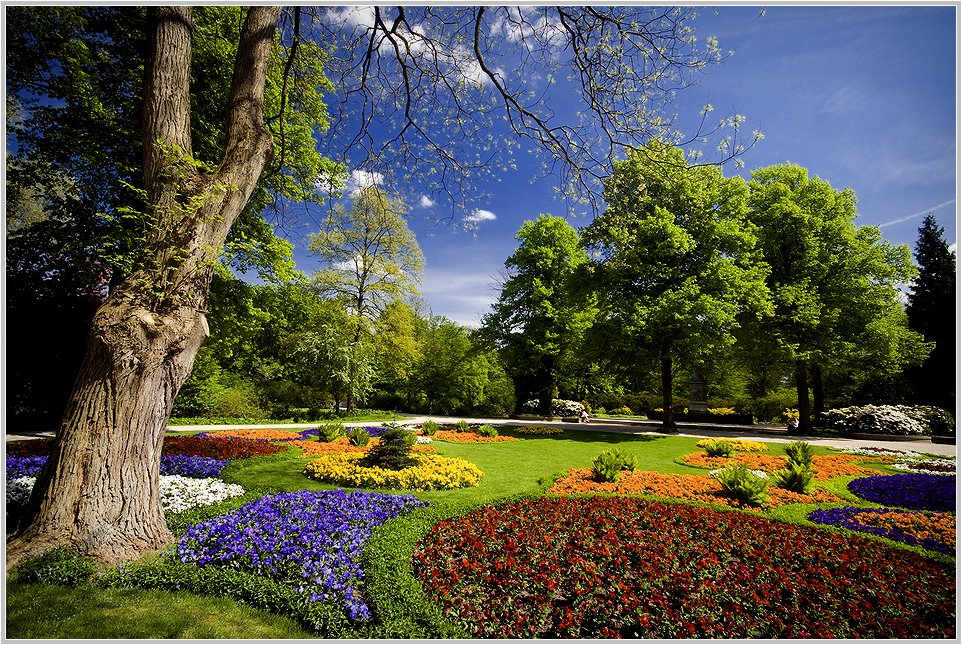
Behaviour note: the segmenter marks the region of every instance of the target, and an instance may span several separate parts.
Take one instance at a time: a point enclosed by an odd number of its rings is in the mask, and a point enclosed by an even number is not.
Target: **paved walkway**
[[[779,443],[803,440],[815,445],[845,448],[874,447],[911,451],[948,456],[957,456],[957,445],[934,443],[928,440],[892,441],[788,435],[784,428],[772,426],[725,425],[701,423],[678,423],[678,436],[737,438]],[[511,419],[463,418],[470,423],[486,423],[494,425],[511,425],[515,426],[540,425],[558,426],[566,429],[642,435],[662,435],[660,421],[593,419],[586,423],[568,423],[564,422]],[[317,427],[318,423],[296,424],[185,426],[168,426],[168,432],[173,433],[221,430],[228,429],[304,429]],[[419,424],[426,420],[433,420],[443,424],[453,424],[463,417],[423,416],[406,416],[398,423],[409,424]],[[40,432],[30,433],[6,433],[6,441],[47,437],[54,437],[54,432]],[[347,427],[374,425],[378,422],[347,422]]]

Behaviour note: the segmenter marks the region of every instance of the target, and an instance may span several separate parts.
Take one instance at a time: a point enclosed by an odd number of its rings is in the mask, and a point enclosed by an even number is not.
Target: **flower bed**
[[[287,447],[267,442],[245,439],[217,437],[180,436],[182,437],[164,437],[163,454],[168,455],[182,455],[208,457],[217,459],[230,460],[269,455],[286,451]]]
[[[514,441],[520,440],[516,437],[500,435],[493,437],[485,437],[480,435],[475,432],[460,432],[449,430],[439,430],[433,435],[433,439],[457,443],[494,443]]]
[[[768,447],[765,443],[747,440],[728,438],[721,438],[720,440],[728,443],[735,452],[768,452]],[[703,448],[710,443],[720,439],[701,439],[695,446]]]
[[[483,472],[472,463],[462,459],[429,454],[414,455],[418,465],[398,470],[393,470],[375,467],[367,468],[358,464],[363,455],[347,453],[325,455],[308,463],[303,472],[307,477],[334,484],[367,488],[393,488],[415,490],[445,490],[479,485]]]
[[[952,476],[911,473],[913,474],[881,475],[852,480],[848,485],[849,490],[867,500],[888,506],[896,506],[915,510],[954,511],[955,505],[956,476]]]
[[[213,431],[202,433],[197,436],[202,436],[218,438],[236,438],[253,440],[274,441],[288,441],[302,439],[303,437],[302,432],[274,429],[227,429],[225,430]]]
[[[875,509],[852,507],[821,509],[812,512],[808,517],[815,523],[839,526],[850,530],[878,535],[893,540],[945,553],[954,554],[956,541],[956,517],[954,513],[928,513],[887,508]]]
[[[731,465],[742,464],[753,470],[762,470],[768,473],[772,473],[787,466],[787,460],[781,456],[746,453],[740,453],[730,457],[710,457],[704,452],[686,454],[680,459],[684,464],[698,468],[717,469]],[[858,465],[854,462],[874,462],[885,463],[891,461],[890,458],[840,454],[841,455],[816,455],[813,459],[814,480],[824,481],[839,476],[858,476],[870,474],[878,474],[878,470]]]
[[[618,482],[596,482],[593,469],[570,469],[568,474],[557,479],[552,487],[546,493],[550,495],[573,495],[595,493],[622,495],[650,495],[663,498],[686,500],[712,504],[721,504],[735,507],[739,506],[738,502],[724,494],[721,483],[709,475],[691,475],[671,474],[647,471],[622,472]],[[801,494],[770,486],[767,491],[771,499],[770,507],[799,503],[829,503],[842,502],[840,498],[826,490],[818,489],[809,494]]]
[[[32,439],[7,442],[5,448],[7,456],[29,457],[42,456],[48,456],[52,446],[52,439]]]
[[[162,455],[160,463],[160,475],[177,475],[195,478],[216,478],[220,476],[222,470],[230,463],[226,460],[205,457],[182,455]]]
[[[185,477],[177,475],[161,475],[160,480],[161,505],[166,513],[178,513],[198,507],[212,505],[231,498],[243,495],[246,491],[239,485],[226,483],[218,479]],[[36,483],[36,477],[27,476],[7,481],[6,492],[7,505],[22,505],[26,502]]]
[[[786,524],[747,514],[633,499],[592,497],[588,498],[546,498],[488,506],[436,525],[415,547],[412,566],[427,595],[475,638],[826,638],[953,638],[955,634],[955,569],[856,535],[845,537],[804,526]]]
[[[289,584],[302,594],[306,602],[333,602],[343,607],[351,619],[367,619],[371,615],[360,586],[363,576],[359,562],[366,540],[373,528],[399,515],[426,504],[409,495],[402,496],[354,491],[335,490],[316,492],[304,491],[266,496],[228,514],[189,528],[177,548],[182,561],[204,566],[218,566],[243,570]]]
[[[30,476],[35,477],[43,467],[47,460],[47,456],[12,456],[8,455],[6,458],[6,478],[7,480]]]
[[[563,428],[540,425],[538,426],[523,426],[513,427],[511,430],[519,434],[533,436],[545,436],[560,435],[565,432]]]

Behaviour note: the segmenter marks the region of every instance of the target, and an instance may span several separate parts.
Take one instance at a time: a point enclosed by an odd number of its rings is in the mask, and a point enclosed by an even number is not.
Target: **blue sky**
[[[698,36],[717,35],[721,48],[735,53],[708,72],[699,85],[684,92],[694,111],[708,101],[722,114],[733,110],[747,117],[746,128],[761,130],[766,137],[743,156],[745,168],[726,167],[725,173],[748,176],[752,169],[787,162],[796,163],[840,189],[851,187],[859,198],[857,224],[881,226],[885,240],[914,245],[923,217],[933,211],[950,242],[956,241],[957,201],[957,17],[956,6],[768,6],[760,16],[760,7],[720,5],[703,9],[695,24]],[[553,198],[556,179],[530,180],[537,175],[538,163],[519,154],[517,171],[502,174],[490,188],[491,197],[477,206],[481,215],[471,232],[458,225],[432,222],[444,204],[420,205],[416,189],[411,198],[411,224],[427,260],[421,290],[427,310],[475,327],[498,294],[498,277],[516,246],[514,235],[522,223],[543,213],[567,215],[564,204]],[[310,274],[320,267],[299,242],[295,258],[300,270]],[[588,225],[587,217],[568,217],[574,227]]]

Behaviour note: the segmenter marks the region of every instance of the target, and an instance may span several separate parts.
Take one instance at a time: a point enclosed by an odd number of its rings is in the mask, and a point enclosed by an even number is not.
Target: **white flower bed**
[[[955,456],[938,457],[926,455],[913,451],[906,451],[883,448],[839,448],[841,452],[848,454],[891,457],[899,460],[890,466],[898,470],[915,473],[941,475],[953,475],[957,466]],[[951,472],[946,469],[951,468]]]
[[[932,434],[927,425],[919,420],[917,411],[908,406],[870,405],[864,405],[830,410],[824,414],[824,422],[829,426],[845,432],[913,436],[920,436]]]
[[[552,399],[551,412],[552,416],[571,417],[576,417],[580,415],[584,407],[580,402],[560,399]],[[528,414],[532,414],[536,413],[540,401],[536,399],[525,402],[522,407],[522,412]]]
[[[173,475],[160,477],[161,502],[165,512],[176,513],[183,512],[192,508],[211,505],[244,494],[244,489],[239,485],[226,483],[221,480],[212,478],[202,479]],[[21,504],[26,502],[36,482],[36,477],[23,477],[7,481],[6,494],[7,505],[14,503]]]

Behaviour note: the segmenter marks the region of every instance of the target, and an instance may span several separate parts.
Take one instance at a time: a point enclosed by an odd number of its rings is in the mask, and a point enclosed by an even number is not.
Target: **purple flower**
[[[12,456],[6,456],[6,479],[8,480],[30,476],[36,477],[47,461],[47,456],[24,457]]]
[[[218,478],[221,472],[229,463],[229,461],[206,457],[181,455],[165,455],[161,457],[160,470],[160,475],[177,475],[194,478]]]
[[[310,601],[319,601],[334,597],[352,619],[364,620],[370,617],[370,612],[358,589],[363,577],[360,560],[364,545],[373,528],[399,515],[427,504],[410,495],[395,495],[335,489],[321,492],[305,491],[269,495],[249,503],[236,511],[189,528],[179,544],[178,553],[183,562],[241,569],[289,584]]]
[[[951,511],[955,509],[956,476],[952,476],[912,473],[906,474],[873,476],[856,479],[849,483],[848,488],[857,495],[867,500],[888,506],[896,506],[916,510]]]
[[[910,514],[914,512],[900,509],[845,507],[842,508],[821,509],[814,511],[809,515],[809,519],[818,524],[824,524],[842,527],[850,530],[877,535],[889,539],[911,545],[916,545],[944,553],[955,553],[955,545],[948,545],[928,537],[922,539],[898,529],[892,529],[865,524],[855,519],[859,515],[868,513],[873,514],[885,514],[889,513]]]

